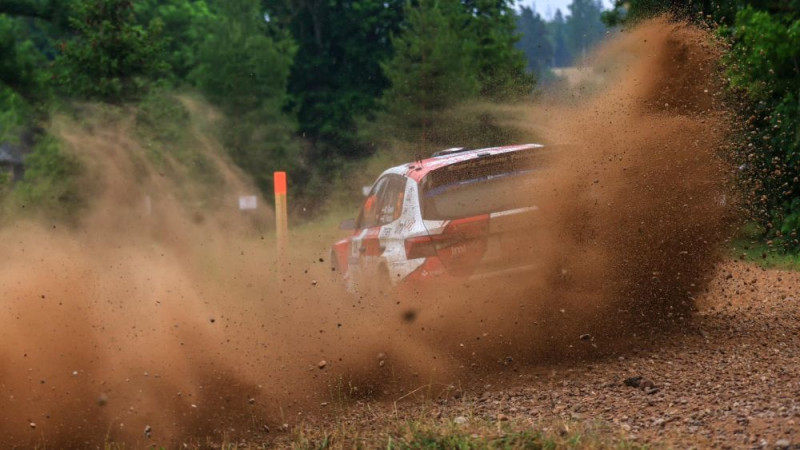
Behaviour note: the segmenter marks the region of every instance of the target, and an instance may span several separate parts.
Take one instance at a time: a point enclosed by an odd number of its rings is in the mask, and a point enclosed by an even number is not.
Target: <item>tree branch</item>
[[[52,20],[53,16],[53,12],[49,1],[25,0],[0,0],[0,14],[4,14],[12,16],[18,16],[38,18],[46,20]]]

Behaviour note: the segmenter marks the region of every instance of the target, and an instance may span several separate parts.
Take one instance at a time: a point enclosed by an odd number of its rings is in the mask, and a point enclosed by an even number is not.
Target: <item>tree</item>
[[[141,23],[149,23],[155,20],[160,20],[164,24],[161,32],[164,48],[164,60],[170,67],[169,77],[174,84],[186,83],[191,71],[200,63],[198,48],[205,38],[204,32],[208,29],[210,24],[221,19],[212,9],[215,1],[197,0],[138,0],[134,5],[137,17]]]
[[[514,12],[512,8],[512,0],[462,0],[468,19],[461,37],[469,43],[473,61],[476,66],[482,96],[498,99],[511,99],[530,94],[535,83],[535,78],[525,72],[526,63],[523,53],[514,46],[519,39],[517,32]]]
[[[288,25],[299,48],[290,74],[288,108],[296,112],[299,123],[299,130],[312,144],[309,157],[315,161],[357,157],[367,155],[370,149],[359,141],[357,134],[357,119],[364,117],[371,118],[378,105],[378,99],[389,83],[380,66],[392,57],[393,51],[390,35],[397,30],[402,20],[403,0],[292,0],[285,3],[268,2],[268,10],[272,18]]]
[[[418,5],[406,4],[405,11],[406,20],[399,34],[392,37],[395,53],[394,59],[383,65],[384,71],[392,86],[384,93],[383,103],[387,111],[401,127],[410,130],[412,134],[420,133],[424,142],[427,129],[431,127],[434,114],[461,101],[476,97],[480,89],[467,43],[462,39],[459,33],[466,19],[456,0],[420,0]]]
[[[688,19],[717,27],[717,34],[728,39],[730,49],[722,60],[731,93],[742,102],[737,107],[742,126],[737,138],[739,142],[736,154],[740,161],[740,176],[753,219],[763,226],[765,236],[775,243],[783,244],[783,249],[800,252],[800,125],[800,4],[800,0],[671,0],[667,2],[656,2],[652,0],[618,0],[613,10],[603,17],[609,23],[630,23],[657,14],[668,13],[678,19]]]
[[[741,154],[746,182],[756,195],[753,207],[754,217],[764,225],[768,237],[783,243],[789,250],[800,251],[798,236],[800,228],[800,62],[800,10],[772,13],[747,6],[736,14],[734,26],[728,31],[733,42],[732,50],[726,55],[727,75],[732,88],[743,93],[747,99],[744,115],[749,116],[747,133],[743,142]]]
[[[567,44],[566,35],[566,22],[560,9],[557,9],[553,19],[549,25],[551,34],[553,37],[554,52],[553,50],[553,67],[566,67],[571,65],[573,56]]]
[[[58,69],[57,83],[66,89],[68,95],[117,103],[135,98],[141,95],[151,81],[165,73],[168,67],[163,58],[164,45],[160,38],[162,23],[153,20],[147,27],[137,24],[131,0],[75,0],[69,23],[75,35],[72,39],[62,41],[59,47],[61,52],[56,61]]]
[[[30,101],[41,97],[44,81],[38,69],[45,64],[45,57],[36,49],[34,44],[25,34],[21,23],[5,16],[0,16],[0,84],[4,86],[23,98]]]
[[[288,77],[296,47],[288,32],[268,22],[258,0],[227,0],[218,4],[217,19],[202,30],[205,37],[198,50],[198,64],[189,77],[205,96],[221,108],[226,115],[223,133],[223,139],[235,162],[254,177],[257,184],[265,193],[271,189],[272,173],[275,169],[291,170],[298,166],[299,150],[291,135],[296,128],[295,122],[281,111],[286,99]]]
[[[521,34],[521,37],[516,47],[523,51],[528,62],[527,67],[528,71],[540,76],[553,64],[554,50],[548,31],[546,23],[539,14],[534,12],[530,7],[523,6],[517,18],[517,27]]]
[[[579,58],[583,58],[592,47],[602,39],[605,33],[605,26],[601,20],[602,6],[600,0],[573,0],[568,7],[571,15],[567,18],[565,28],[567,43],[573,56]]]
[[[199,89],[213,102],[221,106],[228,112],[236,114],[255,109],[269,103],[279,107],[285,101],[287,81],[296,47],[286,32],[266,22],[258,0],[230,0],[220,3],[219,16],[201,30],[206,37],[199,45],[197,58],[199,62],[189,77]]]

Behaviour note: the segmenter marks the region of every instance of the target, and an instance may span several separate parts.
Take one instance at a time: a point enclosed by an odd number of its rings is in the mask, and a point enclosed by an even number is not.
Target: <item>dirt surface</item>
[[[250,216],[235,209],[235,198],[254,189],[228,161],[219,145],[203,133],[204,109],[196,106],[192,127],[199,153],[216,171],[214,187],[193,184],[180,165],[170,171],[154,163],[125,120],[99,125],[54,122],[54,131],[87,166],[87,183],[98,193],[80,221],[69,228],[48,220],[15,222],[0,230],[0,296],[4,313],[0,315],[0,432],[6,446],[71,448],[119,446],[201,447],[245,440],[256,445],[297,443],[298,433],[318,435],[336,430],[341,446],[351,447],[357,435],[389,436],[404,419],[451,426],[456,418],[471,434],[504,433],[502,426],[526,429],[590,426],[613,441],[660,442],[684,445],[786,443],[800,440],[789,422],[797,412],[797,314],[793,306],[799,277],[726,262],[710,282],[732,228],[727,181],[732,169],[717,155],[726,149],[730,117],[718,91],[717,48],[703,30],[655,20],[612,41],[602,57],[607,86],[583,99],[522,105],[523,128],[547,142],[569,144],[542,173],[529,235],[519,241],[536,270],[521,281],[496,280],[455,286],[439,283],[432,295],[388,300],[386,295],[349,295],[327,261],[336,223],[319,223],[292,230],[290,255],[279,259],[267,226],[273,218],[269,209]],[[387,446],[378,438],[363,447]]]
[[[522,429],[564,433],[571,428],[601,433],[609,446],[618,441],[657,447],[692,448],[800,448],[800,272],[766,270],[747,263],[729,262],[720,266],[707,294],[698,300],[698,308],[686,325],[668,333],[652,329],[652,334],[634,339],[616,354],[578,362],[572,361],[513,370],[487,380],[483,386],[453,387],[446,397],[387,404],[363,404],[341,413],[328,414],[329,423],[312,421],[304,426],[313,433],[329,433],[344,424],[353,440],[341,439],[338,443],[346,447],[357,443],[356,436],[369,442],[377,435],[387,435],[393,422],[431,420],[440,424],[453,424],[474,438]],[[575,336],[575,345],[591,345],[593,338]],[[280,438],[274,443],[288,443]]]

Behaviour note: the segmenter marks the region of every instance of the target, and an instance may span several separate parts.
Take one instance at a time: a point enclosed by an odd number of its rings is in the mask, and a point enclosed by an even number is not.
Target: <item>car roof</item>
[[[418,182],[429,173],[440,168],[457,163],[487,156],[524,150],[544,147],[540,144],[524,144],[517,145],[465,150],[459,150],[439,156],[435,156],[425,159],[399,165],[386,170],[382,175],[391,174],[401,175],[412,179]]]

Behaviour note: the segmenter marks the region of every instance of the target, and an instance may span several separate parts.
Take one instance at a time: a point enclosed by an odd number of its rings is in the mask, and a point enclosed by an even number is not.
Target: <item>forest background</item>
[[[731,95],[742,100],[745,126],[738,142],[742,171],[754,198],[752,210],[766,240],[780,242],[783,249],[797,251],[800,211],[800,0],[745,1],[619,0],[611,11],[603,11],[599,0],[576,0],[547,21],[529,7],[518,8],[509,0],[0,0],[0,170],[0,198],[5,216],[37,210],[62,221],[78,215],[89,194],[75,181],[82,173],[82,162],[71,155],[52,131],[52,118],[63,114],[81,122],[131,116],[135,132],[157,158],[181,159],[197,178],[214,179],[201,155],[193,152],[185,131],[192,113],[183,98],[201,99],[220,113],[210,129],[235,164],[250,175],[264,195],[271,195],[273,170],[289,172],[294,221],[323,213],[350,178],[360,182],[366,165],[384,165],[383,151],[411,159],[447,146],[483,146],[513,143],[520,137],[503,125],[502,111],[491,105],[533,101],[544,90],[562,90],[567,82],[557,68],[582,66],[590,50],[609,33],[621,31],[642,18],[665,13],[712,28],[729,48],[723,63]],[[24,162],[24,172],[11,167]]]

